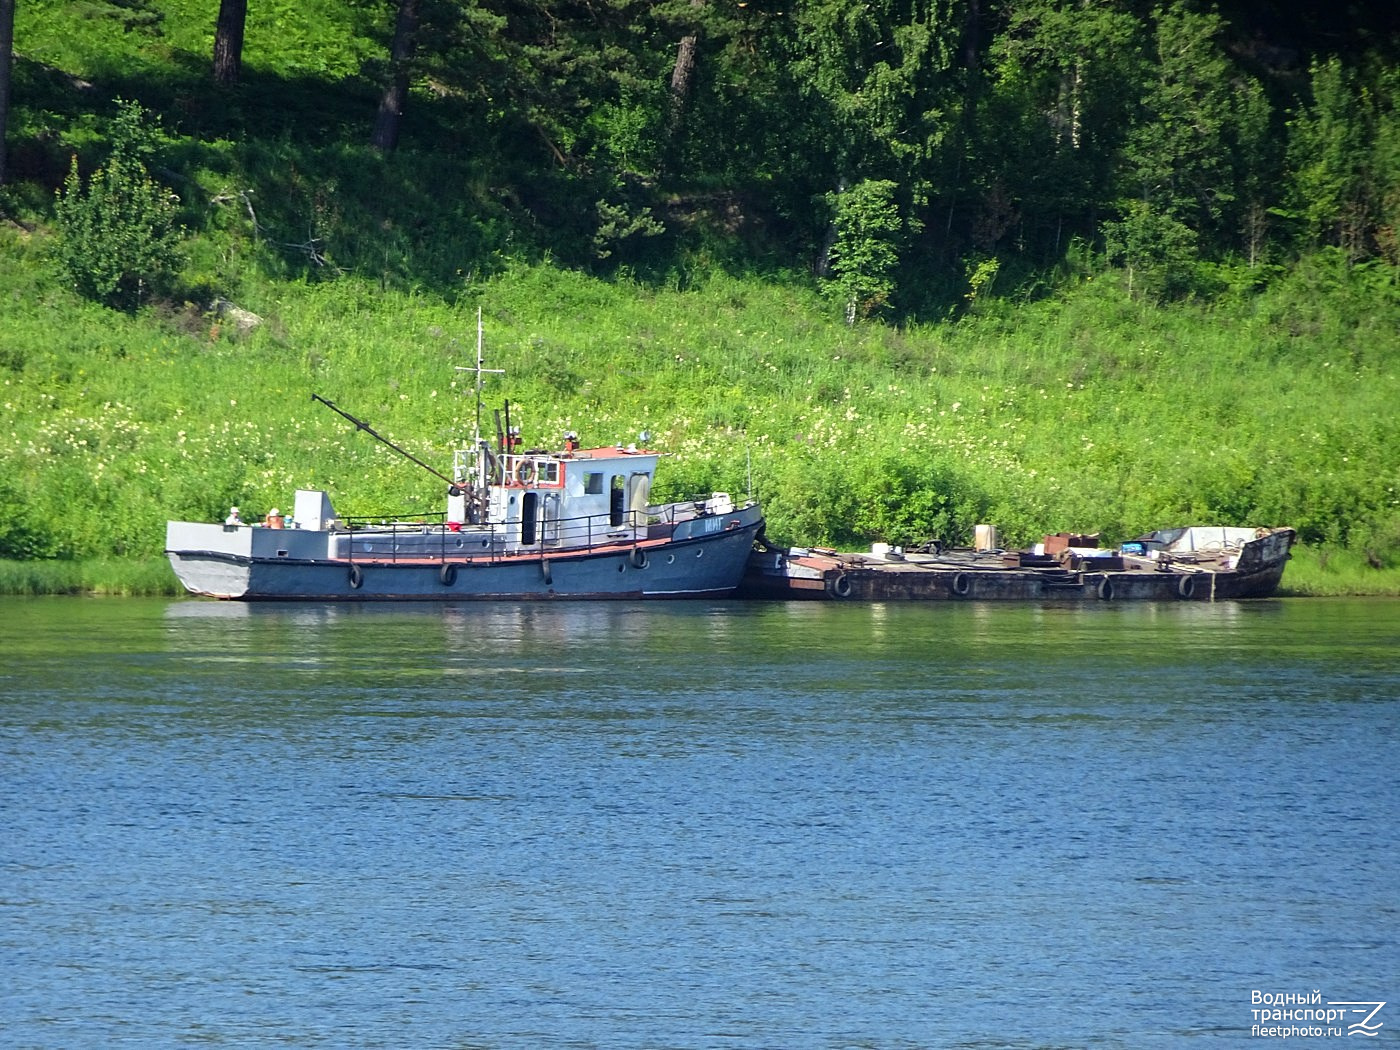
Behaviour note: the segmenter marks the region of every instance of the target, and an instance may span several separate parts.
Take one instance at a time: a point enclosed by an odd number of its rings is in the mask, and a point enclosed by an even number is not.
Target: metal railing
[[[704,498],[624,512],[622,524],[614,524],[611,513],[583,515],[570,518],[543,518],[536,523],[536,543],[522,544],[518,541],[519,522],[512,529],[517,538],[510,542],[500,523],[493,526],[448,523],[445,512],[414,513],[411,520],[391,520],[383,516],[342,517],[336,534],[345,536],[344,550],[336,553],[348,561],[398,562],[412,560],[447,561],[494,561],[536,553],[543,557],[552,553],[586,551],[609,546],[637,547],[645,540],[669,535],[678,523],[714,515],[705,509]]]

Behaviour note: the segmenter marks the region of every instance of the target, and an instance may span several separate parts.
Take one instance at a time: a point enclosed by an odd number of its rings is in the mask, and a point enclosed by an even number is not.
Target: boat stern
[[[194,594],[230,599],[248,598],[252,585],[255,565],[307,563],[327,560],[333,531],[327,530],[267,528],[243,524],[230,525],[177,521],[168,521],[165,552],[177,577],[185,589]]]

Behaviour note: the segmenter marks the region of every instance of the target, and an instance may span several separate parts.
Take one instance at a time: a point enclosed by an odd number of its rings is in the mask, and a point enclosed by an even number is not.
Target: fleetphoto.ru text
[[[1323,1000],[1320,990],[1302,993],[1271,993],[1253,989],[1251,997],[1253,1021],[1251,1036],[1270,1038],[1349,1036],[1376,1037],[1384,1023],[1377,1018],[1387,1001]]]

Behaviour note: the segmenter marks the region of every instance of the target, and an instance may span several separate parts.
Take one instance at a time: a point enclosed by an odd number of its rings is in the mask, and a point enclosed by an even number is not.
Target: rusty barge
[[[1057,533],[1029,550],[1004,550],[996,547],[994,533],[976,548],[943,548],[937,544],[908,550],[876,543],[869,553],[844,553],[822,548],[778,548],[759,542],[749,558],[738,596],[753,598],[859,601],[938,600],[969,601],[1211,601],[1268,597],[1277,590],[1296,535],[1294,529],[1197,526],[1161,530],[1109,550],[1098,546],[1098,537]]]

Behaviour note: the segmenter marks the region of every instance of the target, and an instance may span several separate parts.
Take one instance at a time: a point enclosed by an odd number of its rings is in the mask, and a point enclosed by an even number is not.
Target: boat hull
[[[720,517],[696,519],[666,538],[564,551],[541,550],[517,555],[473,551],[469,543],[458,549],[445,542],[432,554],[420,542],[401,555],[392,541],[379,544],[380,549],[344,557],[334,553],[344,547],[345,533],[307,530],[278,530],[173,521],[168,525],[166,553],[180,582],[192,593],[229,600],[412,601],[663,599],[728,596],[736,589],[763,519],[757,507],[745,507]],[[450,541],[450,534],[433,533],[431,539]]]

